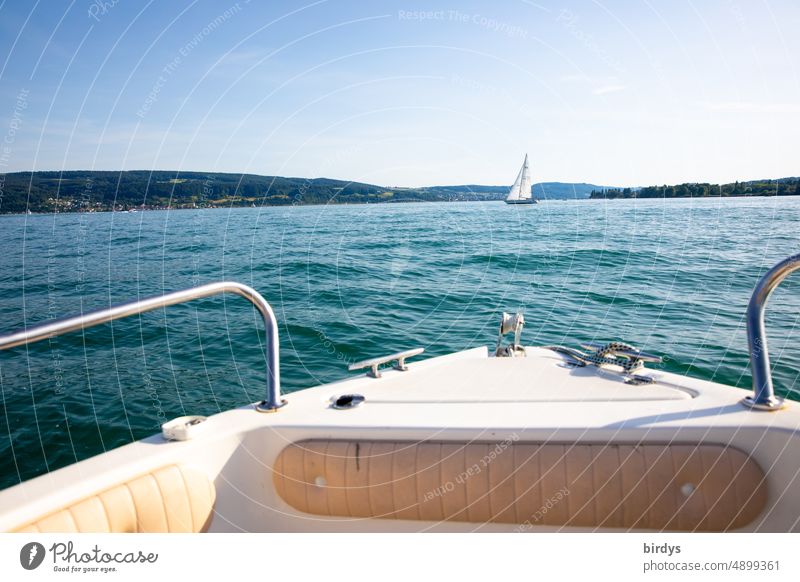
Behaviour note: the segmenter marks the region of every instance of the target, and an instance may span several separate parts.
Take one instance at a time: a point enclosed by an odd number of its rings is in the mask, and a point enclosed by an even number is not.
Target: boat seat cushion
[[[642,444],[526,443],[520,442],[486,443],[308,440],[284,448],[273,467],[273,480],[279,495],[290,506],[303,513],[335,517],[520,524],[530,528],[534,526],[687,531],[723,531],[741,528],[754,520],[767,505],[767,485],[764,473],[752,457],[733,447],[713,444]]]
[[[38,519],[16,530],[22,532],[63,533],[72,532],[89,533],[189,533],[206,531],[211,521],[215,499],[215,488],[206,475],[181,465],[171,465],[156,470],[91,496]]]

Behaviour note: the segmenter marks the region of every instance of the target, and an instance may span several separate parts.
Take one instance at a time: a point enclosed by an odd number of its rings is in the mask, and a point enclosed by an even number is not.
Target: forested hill
[[[315,179],[241,174],[162,171],[68,171],[64,172],[25,172],[0,174],[0,213],[105,211],[110,210],[290,205],[323,204],[347,204],[426,201],[470,201],[503,200],[507,195],[510,186],[463,185],[410,188],[392,187],[322,178]],[[538,199],[713,197],[800,195],[800,177],[725,184],[691,183],[669,186],[653,186],[641,188],[615,188],[583,183],[544,182],[533,185],[533,195]]]
[[[326,179],[307,179],[221,173],[206,173],[163,171],[68,171],[64,172],[27,172],[6,174],[0,186],[3,196],[0,202],[0,212],[36,212],[105,210],[139,208],[184,208],[230,206],[311,204],[333,202],[376,202],[394,198],[416,199],[413,192],[398,194],[379,186]]]
[[[793,177],[771,180],[761,180],[723,184],[697,183],[687,183],[671,186],[651,186],[638,189],[634,188],[605,188],[592,190],[589,197],[593,199],[612,198],[676,198],[709,197],[766,196],[800,195],[800,178]]]
[[[158,171],[67,171],[63,172],[25,172],[0,174],[0,213],[105,211],[111,210],[283,205],[381,203],[385,202],[502,200],[507,194],[510,186],[461,185],[414,188],[391,187],[321,178],[314,179],[221,173]],[[536,198],[586,198],[595,186],[588,184],[542,183],[533,186]]]

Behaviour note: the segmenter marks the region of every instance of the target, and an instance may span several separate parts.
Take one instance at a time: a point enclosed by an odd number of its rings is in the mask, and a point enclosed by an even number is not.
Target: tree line
[[[763,196],[782,196],[795,195],[800,196],[800,178],[783,178],[772,180],[761,180],[745,182],[737,182],[725,184],[695,183],[687,183],[675,185],[652,186],[640,188],[611,188],[593,189],[590,194],[590,198],[594,199],[613,198],[673,198]]]

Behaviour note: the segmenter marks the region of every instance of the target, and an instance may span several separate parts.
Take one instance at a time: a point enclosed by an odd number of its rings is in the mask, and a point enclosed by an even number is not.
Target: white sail
[[[512,186],[506,201],[510,203],[532,201],[531,189],[532,185],[530,172],[527,153],[526,154],[523,165],[513,185]]]

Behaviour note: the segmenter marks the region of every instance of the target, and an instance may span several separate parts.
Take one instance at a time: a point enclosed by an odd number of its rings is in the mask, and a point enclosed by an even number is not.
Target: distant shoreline
[[[722,184],[700,183],[687,183],[675,185],[652,186],[640,188],[606,188],[591,190],[590,199],[650,199],[673,198],[730,198],[753,197],[770,197],[800,195],[800,178],[794,177],[760,180]]]
[[[28,211],[39,213],[86,211],[116,211],[212,207],[317,205],[322,204],[400,203],[412,202],[504,200],[507,196],[511,185],[488,185],[470,184],[416,187],[386,186],[325,178],[307,178],[204,172],[155,171],[135,170],[118,172],[85,170],[59,172],[55,171],[21,172],[0,174],[0,213],[24,213]],[[539,199],[572,198],[587,198],[590,190],[608,187],[584,183],[541,182],[533,185],[534,196]]]
[[[378,205],[383,206],[413,204],[436,204],[467,203],[471,204],[488,203],[498,203],[504,200],[436,200],[426,201],[414,200],[406,201],[372,202],[314,203],[258,205],[254,207],[246,205],[227,206],[187,207],[147,208],[138,208],[132,212],[128,210],[95,210],[91,211],[69,210],[42,212],[0,212],[0,216],[37,216],[70,215],[117,214],[136,214],[140,213],[209,210],[254,210],[309,207],[328,206],[359,206]],[[571,201],[558,199],[554,201],[562,202]],[[540,201],[538,202],[550,202],[554,200]],[[585,201],[590,199],[585,198],[580,200]]]
[[[0,214],[42,214],[144,211],[210,208],[265,207],[440,202],[502,201],[507,197],[510,186],[467,184],[411,188],[379,185],[323,178],[303,178],[241,174],[137,170],[118,172],[85,170],[57,172],[24,172],[0,174]],[[781,178],[724,184],[696,183],[629,188],[602,186],[588,183],[540,182],[532,186],[533,197],[540,200],[703,198],[800,195],[800,178]]]
[[[69,211],[47,212],[0,212],[0,217],[39,216],[70,215],[129,214],[164,212],[208,210],[252,210],[328,206],[360,206],[379,205],[384,206],[406,204],[438,204],[465,203],[473,204],[488,203],[501,204],[504,200],[443,200],[421,201],[408,201],[376,202],[356,203],[352,202],[340,203],[313,203],[290,205],[264,205],[253,207],[244,205],[234,206],[221,206],[192,208],[184,207],[138,209],[133,212],[125,210]],[[704,200],[732,199],[736,200],[749,199],[776,198],[784,199],[789,198],[800,198],[800,194],[772,195],[758,194],[760,195],[680,197],[676,196],[655,198],[651,197],[618,197],[596,198],[554,199],[537,200],[541,203],[598,202],[609,201]],[[509,208],[517,208],[517,205],[508,205]]]

